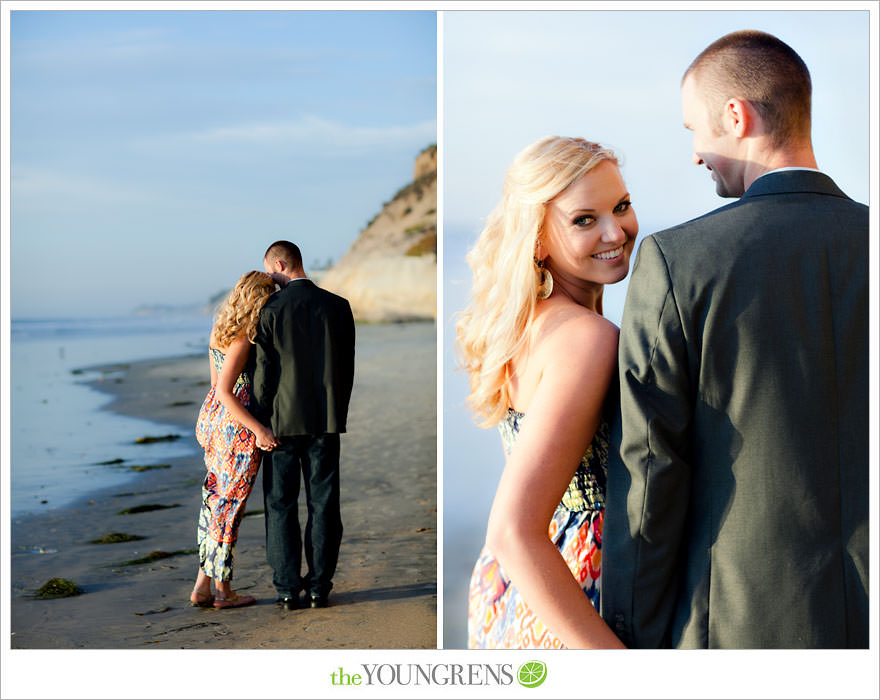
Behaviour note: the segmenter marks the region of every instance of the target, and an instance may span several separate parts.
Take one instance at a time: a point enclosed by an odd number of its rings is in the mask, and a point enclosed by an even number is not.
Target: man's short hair
[[[288,267],[295,269],[303,269],[302,256],[300,250],[297,245],[285,240],[280,240],[271,244],[264,255],[264,259],[271,263],[277,260],[281,260],[285,262]]]
[[[761,117],[774,146],[779,147],[791,140],[801,141],[810,139],[811,113],[811,80],[807,66],[794,50],[776,37],[760,31],[744,30],[725,35],[703,50],[685,71],[682,82],[692,73],[698,82],[698,88],[709,109],[711,118],[720,120],[725,102],[732,98],[744,100],[751,104]]]

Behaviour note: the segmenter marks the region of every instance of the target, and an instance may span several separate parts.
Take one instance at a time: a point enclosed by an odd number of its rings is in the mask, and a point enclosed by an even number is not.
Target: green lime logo
[[[517,675],[518,682],[524,687],[529,688],[534,688],[539,686],[546,680],[547,674],[546,664],[540,661],[530,661],[521,665],[518,670]]]

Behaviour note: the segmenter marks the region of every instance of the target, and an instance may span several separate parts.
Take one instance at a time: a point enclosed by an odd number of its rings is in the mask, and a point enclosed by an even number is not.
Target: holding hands
[[[280,443],[270,428],[260,425],[254,431],[256,438],[256,445],[258,449],[269,452],[279,445]]]

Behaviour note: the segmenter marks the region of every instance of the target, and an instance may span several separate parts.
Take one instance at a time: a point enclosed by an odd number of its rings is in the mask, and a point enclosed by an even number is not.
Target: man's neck
[[[295,280],[308,279],[307,275],[303,272],[297,272],[286,278],[284,285],[285,287],[291,282]]]
[[[758,156],[747,161],[744,177],[745,191],[759,177],[772,171],[784,168],[802,168],[818,170],[818,166],[812,150],[812,146],[808,144],[800,148],[791,148],[768,151],[758,154]]]

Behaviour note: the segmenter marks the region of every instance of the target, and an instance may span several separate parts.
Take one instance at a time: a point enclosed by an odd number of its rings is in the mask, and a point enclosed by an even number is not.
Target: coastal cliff
[[[374,322],[436,319],[437,231],[437,147],[431,145],[418,155],[415,162],[413,180],[399,191],[366,226],[344,256],[316,280],[320,286],[348,299],[356,320]]]

